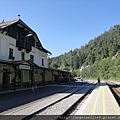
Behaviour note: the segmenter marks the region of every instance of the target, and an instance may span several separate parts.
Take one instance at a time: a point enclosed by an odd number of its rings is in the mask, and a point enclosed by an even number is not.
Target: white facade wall
[[[25,52],[25,60],[29,60],[30,59],[30,55],[33,55],[34,57],[34,63],[41,67],[48,67],[47,58],[47,53],[45,53],[42,51],[41,51],[34,47],[32,47],[32,51],[31,51],[28,53],[26,53],[26,51],[24,49],[21,51],[18,50],[18,47],[16,47],[16,39],[13,38],[9,36],[5,35],[4,35],[0,33],[0,59],[5,60],[12,60],[10,59],[9,58],[9,48],[12,48],[13,50],[13,56],[16,58],[13,60],[21,60],[21,52]],[[42,66],[42,57],[44,60],[44,66]]]
[[[48,67],[47,58],[47,53],[44,52],[37,49],[38,48],[32,47],[32,52],[31,50],[30,54],[34,54],[35,57],[33,58],[35,58],[34,61],[38,66],[47,67]],[[42,66],[42,58],[44,58],[44,66]],[[30,56],[30,55],[29,54],[29,56]]]

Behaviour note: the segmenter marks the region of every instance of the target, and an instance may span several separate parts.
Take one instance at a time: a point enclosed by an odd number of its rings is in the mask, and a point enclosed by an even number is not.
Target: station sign
[[[30,66],[26,65],[19,65],[19,69],[23,69],[30,70]]]

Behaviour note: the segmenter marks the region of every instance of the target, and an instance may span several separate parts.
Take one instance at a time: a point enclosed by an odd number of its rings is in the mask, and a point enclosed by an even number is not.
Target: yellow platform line
[[[95,102],[91,115],[94,115],[95,113],[96,108],[99,96],[100,92],[100,86],[99,89]]]
[[[104,85],[102,89],[103,93],[102,99],[103,103],[103,115],[106,115],[106,111],[105,104],[105,100],[104,89]]]

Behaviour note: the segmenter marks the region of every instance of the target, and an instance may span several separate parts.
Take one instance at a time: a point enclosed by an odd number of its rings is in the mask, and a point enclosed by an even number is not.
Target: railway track
[[[89,96],[89,95],[92,91],[94,87],[94,86],[88,90],[85,94],[72,105],[71,106],[71,107],[66,110],[62,115],[60,115],[58,119],[55,120],[64,120],[62,119],[67,120],[65,119],[70,118],[70,115],[75,115],[73,114],[74,112],[82,101],[87,97]]]
[[[114,96],[116,100],[120,107],[120,85],[116,83],[113,81],[106,81],[106,82]]]
[[[71,93],[64,97],[63,97],[55,102],[54,102],[43,108],[38,110],[35,112],[22,118],[22,120],[31,120],[41,116],[41,114],[43,118],[43,115],[57,115],[52,117],[54,118],[52,119],[60,120],[69,115],[70,115],[71,111],[72,111],[76,108],[77,104],[81,102],[85,97],[87,95],[88,95],[95,85],[95,83],[89,83],[91,84],[87,84],[83,87],[81,86],[80,88],[76,88],[76,90],[75,90]],[[86,91],[84,90],[85,86],[87,88]],[[80,94],[81,92],[81,96]],[[93,86],[90,86],[91,85]],[[63,110],[60,110],[61,109]]]

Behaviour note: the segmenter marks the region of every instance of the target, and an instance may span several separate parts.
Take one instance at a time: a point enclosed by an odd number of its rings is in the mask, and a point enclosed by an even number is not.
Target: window
[[[13,59],[14,61],[13,50],[12,48],[11,48],[9,48],[9,59]]]
[[[30,59],[33,63],[34,61],[34,56],[32,55],[30,55]]]
[[[25,60],[25,55],[22,51],[21,55],[21,59],[24,60]]]
[[[9,56],[13,56],[13,49],[11,48],[9,48]]]
[[[26,41],[27,44],[29,40],[27,36]]]
[[[44,58],[42,58],[42,66],[44,66]]]
[[[16,40],[19,40],[19,34],[20,33],[16,32]]]
[[[24,35],[21,35],[21,39],[19,40],[24,41],[24,37],[25,39]]]

